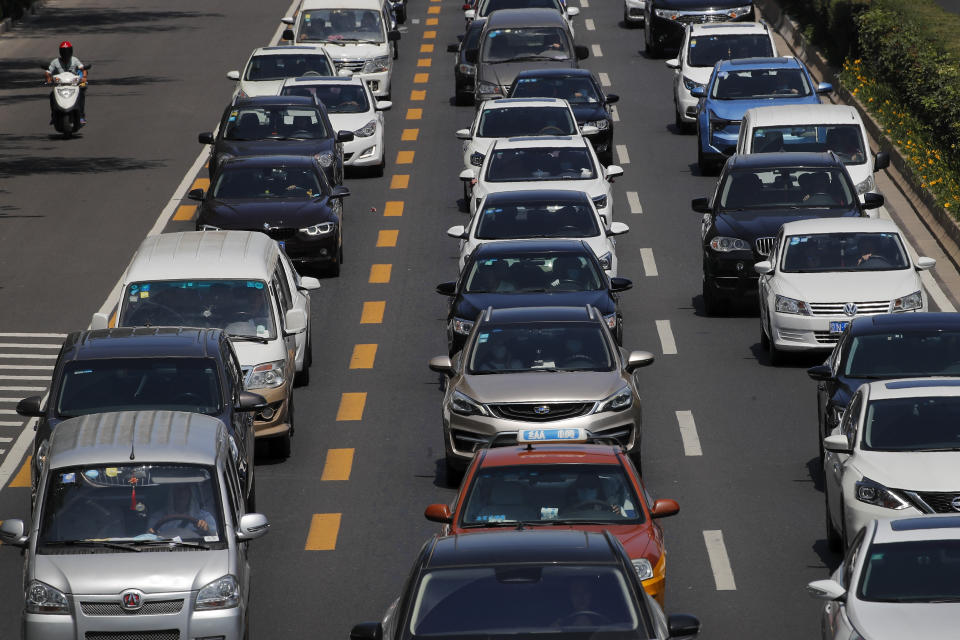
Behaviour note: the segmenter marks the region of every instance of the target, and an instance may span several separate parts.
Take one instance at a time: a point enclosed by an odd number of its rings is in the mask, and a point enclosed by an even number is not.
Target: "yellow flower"
[[[949,202],[945,202],[944,205],[944,207],[949,208],[951,206]]]

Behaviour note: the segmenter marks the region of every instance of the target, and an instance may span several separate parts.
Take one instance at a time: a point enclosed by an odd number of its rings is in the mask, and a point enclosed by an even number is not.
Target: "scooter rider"
[[[69,41],[62,41],[59,46],[59,56],[52,60],[45,74],[47,84],[53,84],[54,76],[60,73],[69,72],[82,77],[77,105],[79,112],[81,125],[86,124],[85,115],[85,95],[87,79],[87,71],[81,61],[73,55],[73,47]],[[50,97],[51,114],[55,113],[55,99],[52,91]],[[51,125],[54,122],[51,117]]]

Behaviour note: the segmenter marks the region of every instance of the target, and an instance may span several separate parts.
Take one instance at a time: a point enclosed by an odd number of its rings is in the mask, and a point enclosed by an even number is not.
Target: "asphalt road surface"
[[[258,465],[258,507],[271,519],[271,532],[253,545],[252,638],[345,638],[355,622],[379,619],[399,588],[419,547],[438,527],[423,519],[424,506],[454,497],[443,476],[438,378],[425,366],[430,356],[445,353],[445,300],[432,289],[456,275],[456,243],[444,230],[467,219],[458,206],[460,149],[453,132],[471,121],[472,107],[453,107],[452,57],[445,48],[464,27],[459,1],[412,0],[394,77],[393,108],[387,115],[387,170],[384,178],[348,177],[342,276],[325,280],[313,299],[314,363],[310,386],[296,390],[296,434],[288,461]],[[715,179],[697,175],[695,138],[674,131],[669,69],[642,54],[642,31],[624,29],[620,3],[570,0],[583,7],[576,24],[579,43],[593,46],[589,66],[621,96],[614,140],[625,175],[615,183],[615,218],[632,228],[619,242],[620,275],[634,279],[635,287],[623,295],[624,345],[656,353],[656,364],[638,373],[644,394],[644,471],[653,495],[678,499],[682,513],[664,522],[668,550],[666,610],[699,615],[705,638],[810,638],[819,634],[818,604],[803,593],[806,582],[824,577],[840,559],[826,551],[816,441],[815,388],[803,369],[823,358],[802,358],[783,368],[769,367],[759,344],[759,320],[751,309],[730,317],[706,318],[700,297],[699,219],[689,199],[711,193]],[[290,0],[90,2],[59,0],[0,40],[0,444],[1,517],[30,517],[20,453],[28,441],[13,401],[43,389],[61,334],[86,326],[92,313],[101,308],[136,247],[162,214],[178,212],[183,221],[159,221],[166,230],[192,230],[191,211],[172,198],[193,165],[179,194],[199,175],[197,132],[212,129],[233,88],[223,73],[242,67],[252,48],[270,43]],[[52,136],[41,72],[63,38],[72,40],[79,59],[94,63],[87,103],[89,124],[76,139],[65,141]],[[22,601],[21,556],[13,549],[0,549],[0,638],[16,637]],[[355,345],[376,345],[374,358],[355,358]]]

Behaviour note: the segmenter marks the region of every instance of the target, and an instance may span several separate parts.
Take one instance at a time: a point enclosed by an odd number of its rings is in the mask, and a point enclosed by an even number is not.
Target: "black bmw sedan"
[[[331,185],[316,159],[309,156],[255,156],[224,161],[207,194],[201,189],[192,190],[187,197],[202,202],[196,224],[197,230],[246,230],[263,232],[278,241],[301,272],[318,267],[338,276],[343,255],[342,240],[343,198],[349,195],[347,187]]]
[[[349,131],[334,131],[323,105],[308,97],[296,96],[266,96],[238,100],[224,110],[216,135],[211,132],[199,133],[198,142],[212,146],[208,163],[209,178],[213,181],[222,164],[227,160],[237,157],[273,155],[299,155],[312,157],[324,171],[332,185],[343,184],[343,156],[342,143],[351,141],[355,135]]]
[[[479,245],[466,260],[458,281],[437,285],[436,292],[450,297],[447,332],[449,355],[453,355],[462,348],[479,313],[488,307],[499,308],[553,306],[574,307],[592,305],[600,311],[618,343],[622,337],[622,319],[618,293],[632,288],[630,279],[616,277],[608,278],[594,253],[586,242],[579,240],[553,240],[539,239]]]

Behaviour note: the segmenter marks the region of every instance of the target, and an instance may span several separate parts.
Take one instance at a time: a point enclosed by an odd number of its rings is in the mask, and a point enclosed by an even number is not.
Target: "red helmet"
[[[73,53],[73,49],[72,44],[68,41],[62,41],[59,46],[59,56],[61,59],[68,60],[72,57]]]

